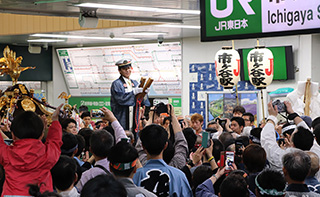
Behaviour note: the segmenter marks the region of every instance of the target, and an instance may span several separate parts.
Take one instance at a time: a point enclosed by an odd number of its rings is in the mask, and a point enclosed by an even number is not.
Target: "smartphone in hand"
[[[226,165],[225,171],[226,173],[232,171],[232,167],[231,169],[232,163],[234,163],[234,154],[236,154],[232,151],[222,151],[221,153],[220,160],[221,168],[225,167]]]
[[[205,131],[203,131],[202,136],[202,147],[207,148],[209,146],[211,145],[207,143],[210,141],[209,140],[209,133]]]

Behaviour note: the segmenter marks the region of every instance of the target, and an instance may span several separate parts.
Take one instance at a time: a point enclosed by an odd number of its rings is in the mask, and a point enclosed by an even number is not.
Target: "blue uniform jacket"
[[[129,106],[135,106],[136,102],[135,96],[133,92],[134,91],[126,92],[127,87],[125,82],[122,76],[120,76],[117,80],[113,81],[112,85],[111,86],[111,108],[113,113],[120,123],[122,127],[126,130],[130,129],[129,128]],[[133,88],[137,87],[139,85],[137,81],[135,80],[130,80],[133,84]],[[147,99],[143,101],[143,105],[150,106],[150,103]]]

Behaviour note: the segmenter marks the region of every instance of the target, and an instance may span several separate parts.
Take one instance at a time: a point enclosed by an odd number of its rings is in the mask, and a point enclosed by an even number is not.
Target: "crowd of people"
[[[155,196],[208,197],[236,197],[259,196],[267,197],[280,196],[304,197],[320,196],[320,177],[319,168],[320,146],[320,117],[313,120],[306,116],[300,116],[294,112],[290,103],[285,101],[287,119],[284,123],[277,120],[278,107],[268,102],[268,118],[255,126],[255,117],[241,106],[234,106],[232,119],[218,117],[204,126],[203,116],[198,113],[183,117],[176,115],[172,105],[160,103],[146,111],[144,107],[150,105],[147,95],[149,89],[140,87],[137,82],[129,78],[132,70],[131,61],[121,60],[116,63],[121,76],[111,86],[111,111],[105,107],[100,108],[103,117],[95,123],[87,106],[80,106],[78,115],[68,118],[60,118],[62,104],[53,113],[50,122],[46,118],[30,111],[25,111],[14,117],[11,126],[8,122],[0,127],[1,136],[0,143],[0,184],[1,196],[33,196],[94,197],[107,196],[118,197],[151,197]]]
[[[199,113],[184,117],[176,116],[172,105],[159,104],[152,108],[148,114],[141,113],[139,123],[140,127],[138,133],[123,129],[120,123],[111,111],[104,107],[100,109],[105,116],[100,120],[93,123],[89,112],[85,106],[80,107],[81,126],[72,118],[61,119],[59,115],[61,106],[53,113],[51,126],[47,129],[47,121],[33,112],[27,111],[15,117],[10,126],[2,125],[0,146],[1,182],[2,196],[132,196],[294,196],[320,196],[319,170],[320,140],[320,117],[310,121],[294,112],[289,102],[285,102],[288,115],[288,122],[280,123],[277,118],[277,107],[270,102],[268,106],[268,117],[265,123],[258,126],[254,126],[254,116],[250,113],[246,113],[242,106],[235,106],[231,120],[219,118],[208,123],[203,131],[203,118]],[[209,136],[207,142],[204,142],[205,134]]]

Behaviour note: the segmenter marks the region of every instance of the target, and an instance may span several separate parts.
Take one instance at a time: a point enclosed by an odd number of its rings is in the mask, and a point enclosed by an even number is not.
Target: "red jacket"
[[[3,187],[3,191],[2,195],[18,195],[29,196],[27,184],[36,184],[40,186],[40,192],[49,191],[53,191],[52,180],[50,170],[58,160],[61,152],[60,148],[62,144],[62,131],[60,123],[57,121],[53,121],[49,129],[45,144],[43,144],[40,140],[34,139],[23,139],[15,141],[12,146],[6,145],[1,136],[0,141],[0,163],[4,166],[5,172],[5,181]]]

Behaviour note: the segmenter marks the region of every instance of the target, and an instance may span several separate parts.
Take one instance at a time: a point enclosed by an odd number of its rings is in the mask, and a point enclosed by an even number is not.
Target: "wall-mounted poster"
[[[189,88],[190,102],[189,111],[190,115],[197,113],[201,114],[204,118],[204,122],[203,127],[205,130],[207,122],[213,119],[213,117],[217,117],[222,114],[226,116],[226,117],[230,117],[230,113],[232,116],[232,109],[236,102],[235,94],[224,94],[224,89],[218,82],[215,73],[215,63],[195,63],[193,64],[189,64]],[[239,81],[237,85],[239,92],[248,92],[257,90],[250,82],[246,81]],[[217,101],[210,110],[208,106],[210,101]],[[234,88],[229,92],[235,92],[235,85]],[[214,92],[217,94],[210,94]],[[210,98],[206,95],[210,95]]]
[[[132,73],[130,78],[139,81],[141,77],[150,78],[154,79],[149,95],[150,96],[181,96],[181,46],[179,42],[171,42],[173,43],[155,44],[129,45],[98,47],[79,48],[57,49],[57,53],[59,58],[61,67],[66,80],[69,91],[72,96],[110,96],[111,83],[120,76],[117,66],[114,64],[121,59],[132,59]]]
[[[208,121],[214,120],[214,119],[218,117],[221,118],[232,118],[232,113],[233,109],[237,104],[236,97],[236,93],[211,92],[207,94],[208,112]],[[257,109],[258,103],[258,93],[259,92],[256,91],[252,92],[240,92],[238,93],[240,105],[242,105],[246,110],[246,112],[250,112],[251,113],[255,116],[255,120],[257,120],[258,108]]]

